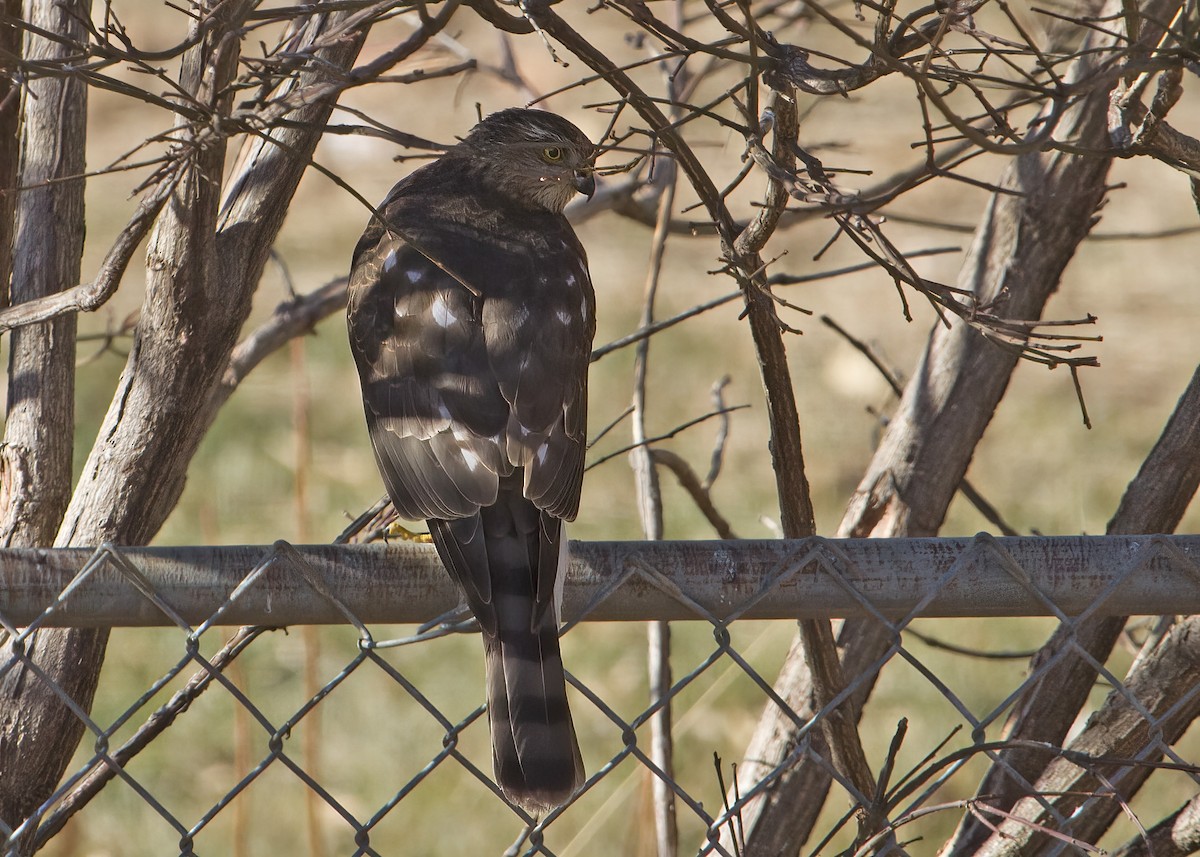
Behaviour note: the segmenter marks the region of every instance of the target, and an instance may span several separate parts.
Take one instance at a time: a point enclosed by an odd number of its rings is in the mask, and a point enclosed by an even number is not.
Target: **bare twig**
[[[139,203],[131,220],[123,229],[105,257],[96,276],[92,281],[39,298],[16,304],[0,311],[0,332],[44,321],[78,311],[92,312],[102,307],[116,291],[121,278],[137,248],[149,233],[162,207],[174,192],[183,170],[173,166],[167,170],[150,191]]]

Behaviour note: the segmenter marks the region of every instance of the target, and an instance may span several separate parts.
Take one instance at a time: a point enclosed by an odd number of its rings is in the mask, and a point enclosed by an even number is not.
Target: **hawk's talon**
[[[415,532],[405,527],[397,521],[393,521],[384,530],[382,534],[385,540],[390,540],[394,539],[411,542],[425,544],[432,544],[432,536],[428,533]]]

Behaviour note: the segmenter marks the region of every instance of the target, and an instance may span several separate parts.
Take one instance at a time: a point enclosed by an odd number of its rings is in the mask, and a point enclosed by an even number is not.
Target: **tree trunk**
[[[225,139],[180,122],[181,146],[176,150],[179,179],[156,224],[150,243],[146,297],[130,354],[110,408],[58,530],[57,546],[88,546],[106,542],[146,544],[164,522],[182,491],[187,467],[212,419],[219,399],[214,397],[288,204],[320,138],[339,89],[333,87],[287,108],[296,126],[254,137],[221,205]],[[6,773],[0,784],[20,790],[1,805],[5,822],[14,827],[45,802],[74,751],[82,724],[73,713],[55,721],[33,719],[31,697],[42,697],[66,713],[51,688],[24,670],[13,669],[0,687],[0,725],[21,738],[6,744],[0,766]],[[184,58],[181,86],[218,115],[228,111],[226,85],[235,71],[239,39],[233,37],[253,2],[210,3],[196,22],[203,35]],[[103,658],[104,636],[97,632],[48,632],[38,637],[39,668],[84,710],[89,709]],[[318,59],[282,86],[285,90],[330,80],[352,66],[368,28],[359,26],[316,51]],[[296,52],[314,49],[327,34],[342,26],[352,12],[314,14],[297,33]],[[45,753],[34,753],[33,744],[46,747]],[[82,218],[66,220],[81,229]]]
[[[1125,625],[1126,616],[1093,618],[1078,625],[1061,625],[1031,660],[1030,675],[1042,673],[1036,682],[1031,682],[1014,705],[1003,733],[1006,740],[1035,741],[1054,746],[1061,745],[1098,677],[1093,663],[1104,663]],[[1159,440],[1126,490],[1118,510],[1107,527],[1110,534],[1173,532],[1200,484],[1200,371],[1198,367]],[[1007,811],[1035,782],[1051,757],[1045,752],[1017,746],[1000,754],[980,784],[976,794],[988,804]],[[966,815],[946,854],[973,855],[993,831],[972,815]]]
[[[19,92],[15,83],[9,76],[0,76],[0,308],[7,306],[10,300],[9,287],[12,264],[16,195],[12,189],[18,185],[21,115]],[[0,24],[0,52],[19,58],[22,54],[22,31],[12,24]],[[19,19],[21,15],[21,0],[0,0],[0,13],[9,18]]]
[[[996,407],[1003,397],[1018,359],[1016,352],[998,346],[956,318],[945,325],[939,323],[838,529],[843,537],[911,537],[935,535]],[[1109,158],[1050,152],[1030,152],[1014,159],[998,183],[1005,192],[993,195],[958,278],[957,287],[971,291],[999,317],[1036,320],[1057,287],[1063,271],[1095,221],[1094,213],[1105,195]],[[778,768],[780,772],[766,790],[743,810],[748,857],[795,855],[808,837],[828,791],[831,778],[822,766],[810,763],[797,750],[799,743],[793,719],[771,704],[765,710],[739,770],[739,790],[743,794]],[[868,670],[885,655],[895,639],[891,627],[867,620],[846,621],[838,637],[845,677],[855,688],[855,709],[861,711],[878,674]],[[1108,91],[1100,89],[1065,112],[1054,131],[1054,138],[1097,150],[1108,148],[1105,121]],[[811,675],[805,666],[794,662],[800,647],[794,645],[775,688],[802,723],[814,716]],[[1095,72],[1095,55],[1087,52],[1074,65],[1069,79],[1080,80]],[[726,836],[721,842],[732,852],[733,842]],[[1113,48],[1112,40],[1091,47]],[[1166,0],[1152,14],[1162,14]]]
[[[1194,680],[1200,667],[1200,616],[1192,616],[1170,628],[1163,638],[1151,641],[1141,653],[1120,687],[1109,694],[1103,706],[1089,718],[1086,728],[1069,745],[1073,757],[1053,757],[1034,785],[1038,797],[1025,796],[1014,805],[1011,818],[1004,820],[981,847],[969,852],[980,857],[1011,857],[1047,853],[1058,850],[1062,843],[1038,831],[1055,828],[1085,843],[1096,843],[1154,769],[1147,766],[1093,762],[1082,768],[1078,763],[1081,756],[1097,759],[1132,759],[1154,762],[1163,748],[1175,742],[1200,712],[1200,689]],[[1056,814],[1066,820],[1057,824]]]
[[[8,383],[8,411],[0,460],[0,539],[6,547],[49,546],[69,500],[72,470],[76,318],[68,316],[12,332]],[[22,107],[19,184],[27,189],[16,200],[9,303],[20,303],[71,287],[79,281],[84,235],[84,188],[87,86],[80,78],[49,76],[27,82]],[[11,641],[0,649],[0,662],[16,656],[22,663],[0,677],[0,789],[0,820],[14,828],[52,792],[70,757],[84,725],[49,685],[38,677],[38,670],[62,677],[61,689],[84,706],[90,705],[94,685],[68,668],[75,663],[102,656],[105,634],[94,631],[39,632],[16,646]],[[91,16],[88,0],[44,4],[33,0],[26,9],[26,20],[33,26],[74,41],[87,39],[82,21]],[[70,46],[29,32],[23,49],[27,59],[53,62],[73,53]]]

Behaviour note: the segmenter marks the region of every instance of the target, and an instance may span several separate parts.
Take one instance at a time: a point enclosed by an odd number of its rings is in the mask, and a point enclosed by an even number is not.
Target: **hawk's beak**
[[[572,179],[572,183],[576,190],[590,199],[594,194],[596,187],[594,175],[591,171],[585,172],[581,171],[577,171]]]

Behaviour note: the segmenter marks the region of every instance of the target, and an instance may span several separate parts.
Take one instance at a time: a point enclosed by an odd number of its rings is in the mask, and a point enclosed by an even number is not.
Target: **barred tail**
[[[558,638],[556,591],[566,560],[567,548],[562,521],[542,511],[522,495],[520,474],[502,481],[497,503],[482,507],[476,515],[454,520],[429,519],[430,532],[445,565],[462,588],[481,626],[484,643],[488,706],[496,778],[507,799],[538,815],[565,801],[584,781],[584,769],[566,697],[566,685]]]
[[[497,637],[485,635],[488,710],[492,735],[494,768],[498,783],[509,800],[538,815],[564,802],[584,781],[584,769],[566,697],[566,687],[556,625],[550,613],[535,631],[530,628],[532,599],[526,599],[523,609],[498,609],[500,624]]]

